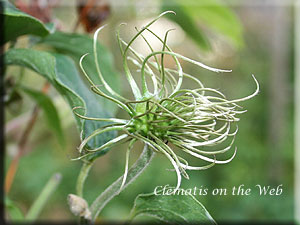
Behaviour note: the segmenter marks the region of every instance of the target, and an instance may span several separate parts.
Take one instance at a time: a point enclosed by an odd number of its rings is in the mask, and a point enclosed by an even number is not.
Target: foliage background
[[[199,77],[206,86],[217,88],[223,92],[230,98],[236,98],[246,96],[254,90],[254,83],[251,78],[251,73],[256,76],[261,86],[260,94],[242,105],[249,111],[242,115],[236,140],[238,154],[230,164],[215,166],[211,169],[199,172],[190,172],[190,180],[183,180],[182,188],[204,187],[210,190],[220,187],[230,189],[241,184],[253,189],[251,196],[215,196],[209,195],[197,197],[205,206],[216,221],[238,221],[242,220],[267,221],[293,221],[293,128],[293,53],[292,6],[283,6],[243,3],[235,4],[229,3],[228,6],[233,10],[241,24],[242,34],[237,44],[228,39],[228,33],[237,31],[240,23],[215,31],[207,22],[218,24],[218,20],[211,14],[207,14],[205,19],[193,15],[193,21],[200,30],[205,32],[212,46],[210,50],[205,50],[189,37],[178,25],[166,19],[161,20],[153,29],[158,31],[176,27],[176,31],[170,34],[169,43],[174,51],[216,67],[234,70],[229,74],[216,74],[195,68],[187,63],[183,63],[184,70]],[[57,221],[75,219],[68,209],[66,197],[69,193],[74,193],[76,180],[80,167],[80,162],[69,161],[75,155],[79,142],[79,136],[70,108],[52,87],[50,94],[58,110],[67,144],[65,148],[61,148],[56,138],[49,129],[43,112],[39,117],[36,125],[31,135],[26,155],[22,157],[9,197],[25,212],[54,172],[61,172],[63,176],[62,182],[42,212],[41,219]],[[128,97],[129,92],[121,66],[121,60],[115,37],[114,29],[120,22],[127,22],[128,26],[121,31],[125,39],[134,34],[134,25],[139,27],[159,12],[155,3],[143,0],[144,4],[132,1],[119,5],[112,1],[110,14],[105,23],[110,24],[101,34],[101,43],[108,47],[113,54],[116,68],[120,71],[122,91]],[[167,170],[171,166],[165,158],[157,155],[145,173],[104,209],[101,216],[107,220],[126,219],[137,194],[151,192],[157,185],[174,184],[175,174]],[[123,173],[125,158],[125,148],[118,147],[113,149],[107,154],[97,160],[86,183],[84,196],[90,202],[110,184]],[[16,139],[35,103],[25,95],[23,100],[12,104],[6,108],[6,166],[16,151]],[[55,8],[53,12],[63,30],[72,32],[77,16],[75,5],[69,3]],[[275,186],[283,184],[283,194],[279,196],[259,196],[255,184]],[[27,69],[23,85],[40,90],[44,82],[42,78]],[[18,76],[20,68],[12,67],[6,72],[11,76]],[[136,159],[141,151],[142,146],[138,146],[133,152],[131,162]],[[142,52],[147,52],[145,46],[140,41],[135,46]],[[17,43],[20,47],[27,42],[26,38],[20,38]],[[77,32],[84,33],[82,26]],[[119,111],[118,117],[125,116]],[[187,86],[194,85],[186,82]]]

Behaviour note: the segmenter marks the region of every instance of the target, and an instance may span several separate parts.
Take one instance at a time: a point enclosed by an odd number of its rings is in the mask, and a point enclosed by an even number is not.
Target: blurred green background
[[[174,51],[217,68],[232,69],[232,74],[215,74],[183,62],[182,65],[185,72],[196,75],[208,87],[216,88],[224,93],[230,99],[247,96],[255,90],[255,84],[250,74],[255,75],[260,84],[260,95],[241,104],[248,112],[240,116],[239,129],[235,144],[239,148],[234,160],[228,164],[215,166],[209,170],[190,172],[190,180],[183,180],[182,188],[204,187],[210,190],[217,188],[230,188],[244,184],[246,188],[252,188],[252,194],[248,196],[214,196],[210,195],[196,197],[204,205],[216,221],[292,221],[294,204],[293,185],[293,84],[293,33],[292,6],[282,6],[253,5],[249,3],[227,4],[217,1],[217,5],[193,4],[197,1],[186,1],[185,5],[179,6],[187,12],[193,24],[203,34],[194,34],[187,20],[175,21],[165,18],[153,25],[153,30],[162,35],[167,29],[176,28],[170,35],[168,41]],[[76,219],[69,210],[66,199],[69,193],[75,193],[75,185],[81,163],[69,160],[76,155],[76,150],[80,142],[74,119],[69,107],[52,87],[50,94],[58,110],[67,142],[67,146],[63,150],[47,126],[43,111],[39,116],[28,143],[26,155],[21,158],[19,167],[9,196],[25,213],[53,173],[60,172],[64,178],[41,214],[41,219],[59,221]],[[109,25],[101,34],[100,40],[114,55],[115,66],[120,72],[124,95],[131,98],[122,69],[121,59],[115,37],[115,27],[122,22],[126,22],[127,26],[122,28],[121,34],[126,41],[135,34],[134,26],[140,27],[164,9],[178,7],[177,3],[161,6],[159,1],[128,1],[121,3],[114,1],[106,1],[110,9],[108,17],[102,22]],[[152,192],[156,186],[168,184],[174,185],[176,181],[176,173],[166,170],[172,167],[166,158],[158,154],[143,174],[123,192],[109,203],[99,217],[108,220],[122,220],[126,219],[133,205],[134,199],[138,194]],[[90,173],[84,191],[84,197],[90,202],[123,173],[125,160],[125,146],[119,146],[97,160]],[[35,104],[25,95],[22,100],[10,105],[6,108],[6,169],[17,148],[16,142]],[[72,32],[78,18],[75,1],[63,1],[53,9],[53,17],[63,31]],[[38,89],[42,88],[44,80],[33,72],[25,70],[24,85]],[[260,196],[256,184],[274,187],[283,184],[283,193],[279,196]],[[139,52],[146,54],[148,50],[141,40],[136,42],[135,47]],[[143,149],[141,144],[134,149],[130,162],[133,163]],[[6,72],[12,76],[17,76],[20,68],[12,67]],[[83,27],[79,26],[75,32],[84,33]],[[26,38],[20,38],[18,45],[27,42]],[[188,161],[195,165],[198,161],[191,157]],[[126,115],[122,112],[118,112],[119,119]],[[191,87],[193,83],[185,82],[184,86]],[[165,64],[173,66],[171,59]],[[203,40],[197,39],[204,36]]]

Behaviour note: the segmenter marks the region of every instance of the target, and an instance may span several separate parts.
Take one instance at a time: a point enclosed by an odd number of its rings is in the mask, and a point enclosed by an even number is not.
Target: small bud
[[[76,216],[84,217],[85,219],[90,220],[91,220],[91,213],[88,207],[88,204],[85,199],[82,198],[78,196],[73,194],[69,194],[68,197],[68,203],[70,207],[71,212]]]

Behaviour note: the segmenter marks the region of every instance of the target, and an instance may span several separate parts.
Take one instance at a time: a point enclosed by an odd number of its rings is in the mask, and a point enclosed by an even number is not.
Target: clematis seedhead
[[[89,77],[82,64],[86,55],[82,56],[79,63],[83,73],[91,85],[91,90],[97,94],[113,102],[128,113],[130,119],[108,118],[91,118],[78,113],[79,106],[74,108],[73,112],[82,119],[108,122],[108,125],[101,127],[84,139],[79,147],[80,156],[76,159],[82,159],[91,154],[124,143],[128,143],[126,154],[125,170],[122,187],[125,183],[128,171],[129,154],[136,142],[140,141],[153,150],[164,155],[171,163],[177,175],[176,191],[180,186],[182,176],[188,178],[187,170],[205,170],[216,164],[224,164],[229,162],[234,158],[237,149],[233,146],[235,137],[238,130],[237,122],[239,121],[238,115],[245,112],[238,104],[251,98],[259,93],[259,85],[256,78],[252,75],[257,88],[252,95],[238,99],[229,100],[220,91],[205,87],[197,77],[183,72],[180,61],[185,61],[214,72],[231,72],[231,70],[216,69],[194,60],[173,52],[167,42],[168,33],[172,30],[167,30],[163,38],[159,37],[149,27],[167,13],[175,13],[167,10],[138,31],[135,36],[127,43],[121,38],[118,30],[116,35],[122,56],[124,72],[131,88],[134,99],[127,99],[111,88],[102,75],[96,49],[98,34],[104,27],[100,27],[94,34],[94,58],[97,71],[105,91],[104,93]],[[96,136],[110,131],[119,131],[119,136],[94,149],[86,149],[87,143]],[[140,36],[152,52],[145,57],[132,47],[133,42]],[[146,31],[162,43],[162,50],[154,51],[151,45],[144,35]],[[136,66],[141,77],[141,84],[139,88],[128,65],[129,61]],[[206,165],[192,165],[184,158],[183,154],[192,156],[204,161]],[[168,54],[174,61],[177,69],[165,68],[164,63],[164,58]],[[192,89],[181,87],[186,80],[190,80],[198,86]],[[218,160],[218,156],[229,151],[233,152],[227,160]]]

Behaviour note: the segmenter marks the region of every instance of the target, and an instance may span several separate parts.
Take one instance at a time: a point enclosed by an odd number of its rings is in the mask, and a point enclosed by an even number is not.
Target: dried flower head
[[[68,197],[68,203],[70,207],[71,212],[76,216],[84,217],[85,219],[90,220],[91,220],[91,213],[89,209],[88,204],[84,198],[83,200],[83,198],[73,194],[69,194]]]
[[[253,75],[256,86],[256,92],[246,97],[233,100],[227,100],[224,94],[214,89],[205,87],[196,77],[183,72],[179,59],[191,63],[208,70],[216,72],[231,72],[231,70],[223,70],[210,67],[174,52],[167,44],[168,30],[162,39],[148,27],[165,14],[174,12],[166,11],[142,28],[128,43],[121,39],[118,30],[117,37],[123,60],[123,65],[125,73],[135,99],[131,100],[125,98],[114,91],[105,80],[101,73],[96,47],[98,34],[102,27],[97,30],[94,35],[94,57],[99,76],[105,89],[109,94],[104,93],[92,82],[82,65],[82,61],[86,55],[80,59],[80,67],[90,83],[93,92],[115,103],[129,114],[130,119],[104,118],[90,118],[79,114],[74,107],[74,113],[82,119],[111,122],[110,124],[94,131],[91,135],[85,138],[79,147],[79,151],[81,155],[78,159],[83,158],[90,154],[113,146],[120,143],[129,142],[126,154],[126,163],[123,184],[125,183],[128,170],[128,162],[129,154],[136,141],[140,141],[154,150],[166,156],[172,164],[177,174],[177,182],[176,191],[180,186],[182,176],[188,178],[187,170],[201,170],[209,168],[216,164],[222,164],[230,162],[236,154],[236,147],[230,159],[224,160],[218,160],[216,156],[231,150],[238,129],[235,124],[238,120],[237,115],[244,112],[237,103],[250,99],[259,92],[259,84]],[[120,135],[95,149],[85,149],[86,143],[96,136],[111,131],[119,131]],[[145,57],[132,48],[132,44],[138,37],[142,37],[152,52]],[[210,163],[204,166],[192,166],[182,157],[180,151]],[[148,32],[163,44],[161,51],[154,51],[147,39],[143,36],[143,32]],[[138,86],[128,66],[129,61],[136,65],[141,76],[141,90]],[[177,70],[164,67],[164,55],[170,55],[176,64]],[[181,89],[184,79],[189,79],[199,86],[195,89]],[[149,87],[149,80],[151,80],[153,91]]]

